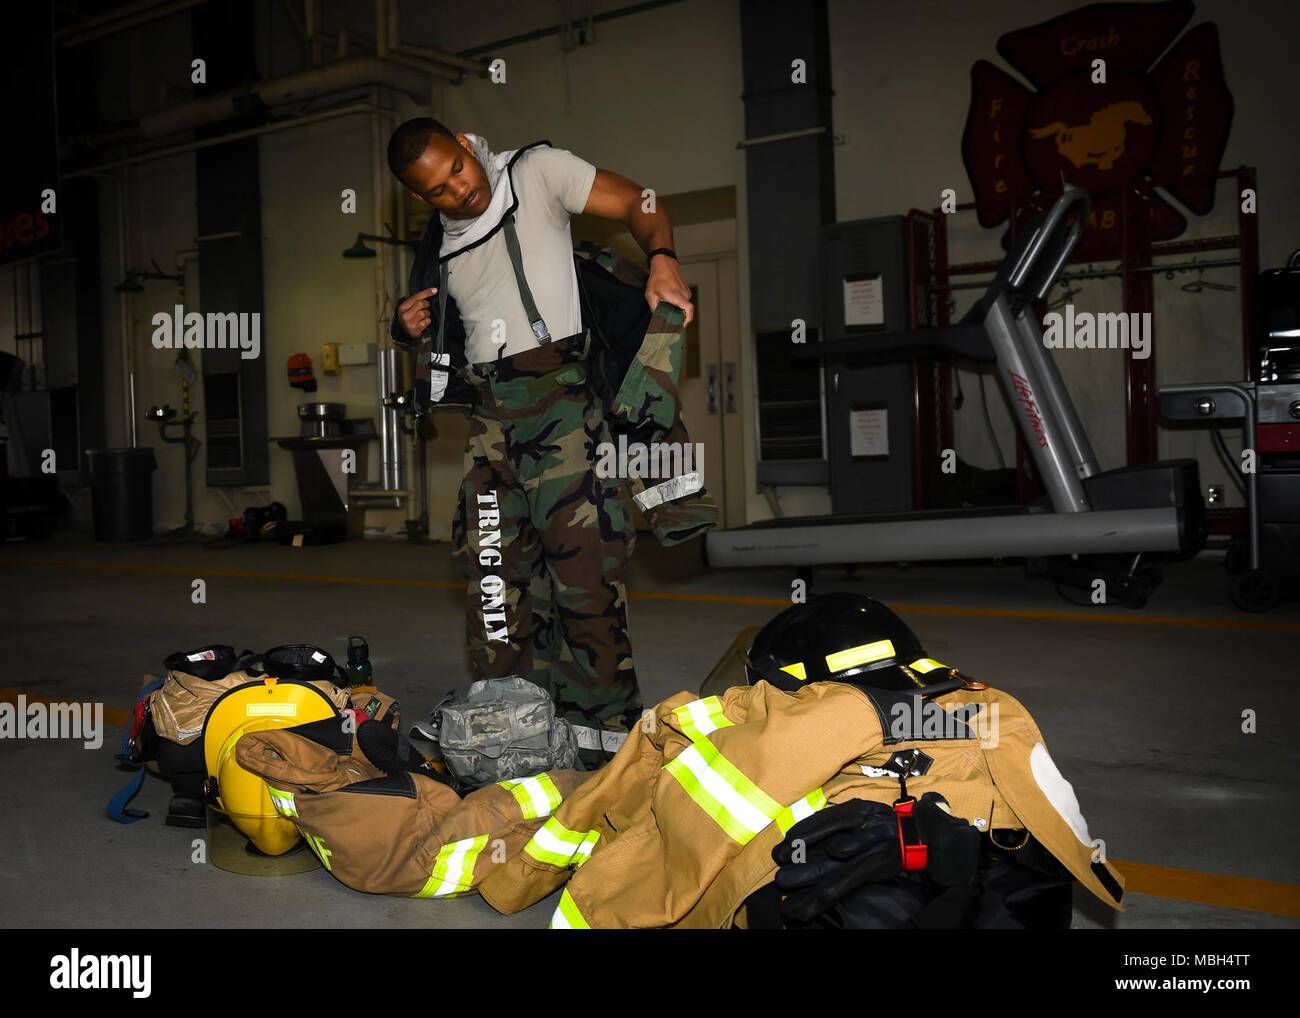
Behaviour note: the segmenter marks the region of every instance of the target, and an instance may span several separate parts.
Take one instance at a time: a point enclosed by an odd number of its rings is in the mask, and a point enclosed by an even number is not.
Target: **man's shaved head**
[[[391,172],[399,179],[421,157],[434,135],[440,135],[455,142],[457,137],[449,128],[433,118],[422,117],[406,121],[395,129],[388,143],[387,156]]]
[[[438,121],[428,117],[413,119],[402,124],[393,132],[388,145],[388,162],[391,171],[413,196],[451,219],[470,219],[480,215],[487,207],[492,191],[487,175],[475,154],[473,144],[465,135],[454,133]]]

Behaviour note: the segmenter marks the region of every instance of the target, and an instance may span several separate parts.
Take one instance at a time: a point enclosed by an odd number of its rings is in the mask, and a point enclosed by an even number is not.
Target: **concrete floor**
[[[862,589],[894,606],[917,631],[931,656],[1012,693],[1033,711],[1061,770],[1073,784],[1093,835],[1104,838],[1111,858],[1300,885],[1296,799],[1300,740],[1290,727],[1300,715],[1295,643],[1300,633],[1300,604],[1284,605],[1265,615],[1246,615],[1230,605],[1220,557],[1209,554],[1165,569],[1165,582],[1145,609],[1074,607],[1015,565],[872,567],[849,580],[841,569],[818,574],[818,589]],[[52,541],[9,545],[0,551],[0,658],[8,663],[7,687],[50,697],[128,708],[145,672],[161,674],[164,655],[212,641],[263,650],[281,643],[314,642],[344,661],[347,636],[361,633],[369,642],[377,684],[401,701],[406,719],[421,718],[446,690],[465,681],[461,591],[445,546],[375,542],[297,549],[257,544],[214,549],[197,543],[109,545],[61,532]],[[322,870],[286,877],[243,877],[191,861],[193,833],[163,825],[170,788],[152,776],[133,804],[152,816],[127,827],[106,820],[104,804],[131,775],[113,768],[122,730],[109,726],[100,749],[88,752],[79,742],[0,740],[0,928],[197,927],[545,927],[556,903],[549,899],[514,917],[501,916],[476,897],[449,901],[401,900],[355,893]],[[633,644],[646,703],[697,686],[742,627],[761,623],[778,609],[747,598],[789,599],[791,575],[784,570],[704,571],[696,544],[666,551],[644,535],[630,574]],[[1086,928],[1298,928],[1300,919],[1130,893],[1125,914],[1114,914],[1076,887],[1075,926]],[[207,604],[190,603],[191,579],[207,580]],[[1241,733],[1241,713],[1256,710],[1258,734]]]

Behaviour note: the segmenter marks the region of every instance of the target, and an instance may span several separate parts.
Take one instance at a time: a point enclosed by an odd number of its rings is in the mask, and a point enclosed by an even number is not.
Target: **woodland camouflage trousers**
[[[476,678],[519,675],[550,691],[565,718],[596,727],[608,719],[639,715],[641,704],[628,633],[628,607],[623,575],[636,538],[630,508],[620,495],[621,479],[596,477],[597,445],[610,440],[605,408],[588,381],[588,336],[581,334],[486,364],[471,365],[466,371],[476,393],[465,457],[465,473],[452,532],[454,556],[467,578],[467,643]]]

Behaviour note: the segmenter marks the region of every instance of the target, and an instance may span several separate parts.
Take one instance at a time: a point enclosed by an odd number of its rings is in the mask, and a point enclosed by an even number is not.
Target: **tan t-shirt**
[[[516,162],[511,177],[518,202],[516,225],[525,277],[552,339],[566,338],[581,330],[581,315],[570,227],[570,215],[583,212],[594,181],[596,167],[565,150],[540,146],[523,154]],[[499,230],[485,242],[448,260],[448,295],[456,301],[465,328],[467,359],[472,363],[482,363],[537,347],[538,343],[530,327],[509,258],[503,230]]]

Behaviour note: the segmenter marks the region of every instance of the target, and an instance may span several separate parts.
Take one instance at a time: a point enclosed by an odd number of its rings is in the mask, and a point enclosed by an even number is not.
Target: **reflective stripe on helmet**
[[[779,812],[775,819],[783,835],[787,833],[795,824],[821,810],[828,804],[823,789],[819,787]]]
[[[497,783],[511,793],[518,803],[524,819],[533,819],[549,816],[562,801],[563,797],[548,774],[544,773],[535,777],[524,778],[517,781],[502,781]]]
[[[910,669],[924,674],[934,670],[949,667],[929,658],[920,658],[909,665]]]
[[[562,894],[558,907],[552,917],[549,928],[554,929],[590,929],[589,925],[582,916],[572,899],[569,892],[566,888]]]
[[[249,717],[258,717],[263,716],[292,718],[297,716],[297,705],[292,703],[262,703],[254,702],[246,705],[245,715]]]
[[[476,837],[446,844],[439,851],[429,880],[421,891],[413,896],[418,898],[441,897],[453,897],[473,890],[473,877],[476,860],[489,840],[487,834]]]
[[[279,790],[268,785],[267,788],[273,805],[278,813],[286,817],[295,817],[299,816],[292,793]]]
[[[700,740],[684,750],[664,767],[679,783],[690,797],[734,840],[743,845],[768,826],[782,807],[768,796],[706,740]]]
[[[704,739],[713,732],[733,724],[724,715],[720,698],[715,695],[707,698],[690,702],[674,712],[685,734],[694,742]]]
[[[803,663],[799,662],[791,665],[782,666],[780,670],[791,675],[800,681],[807,681],[807,676],[805,667]]]
[[[892,641],[885,639],[873,643],[850,648],[825,656],[826,664],[832,674],[859,665],[888,659],[895,657],[895,650]]]

